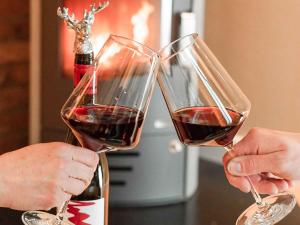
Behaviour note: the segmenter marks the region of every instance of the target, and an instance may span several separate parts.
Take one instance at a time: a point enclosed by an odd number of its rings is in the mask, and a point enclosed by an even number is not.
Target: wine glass
[[[159,59],[157,53],[145,46],[135,41],[115,35],[111,35],[102,48],[94,61],[94,67],[85,74],[64,105],[61,110],[61,115],[63,120],[72,131],[82,146],[99,153],[116,150],[125,150],[135,148],[139,141],[143,124],[155,84],[159,65]],[[64,213],[68,203],[69,202],[65,202],[56,215],[37,211],[25,212],[22,217],[23,223],[27,225],[64,225],[71,224],[63,219]]]
[[[249,114],[251,105],[248,99],[222,66],[200,37],[196,34],[192,34],[181,38],[169,44],[160,51],[161,63],[161,72],[158,77],[159,84],[179,138],[182,143],[187,145],[204,146],[222,146],[230,152],[233,147],[233,139],[242,124]],[[256,203],[247,209],[237,220],[236,225],[271,225],[276,223],[285,217],[295,207],[295,199],[293,195],[288,193],[282,193],[262,199],[255,189],[249,177],[247,177],[251,185],[251,191],[255,199]]]

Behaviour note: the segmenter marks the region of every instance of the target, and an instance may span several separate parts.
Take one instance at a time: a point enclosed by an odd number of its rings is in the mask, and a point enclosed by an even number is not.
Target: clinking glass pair
[[[249,114],[251,105],[249,101],[206,45],[202,39],[196,33],[181,38],[169,44],[157,53],[149,48],[135,41],[123,37],[112,35],[107,40],[95,59],[93,66],[82,79],[62,108],[61,115],[64,121],[70,128],[82,146],[97,152],[132,149],[137,146],[142,130],[143,123],[145,118],[155,84],[157,79],[179,138],[183,144],[201,146],[222,146],[230,152],[232,148],[232,141],[236,133]],[[236,225],[272,225],[284,218],[295,207],[295,199],[293,195],[288,193],[283,193],[262,199],[256,191],[249,177],[248,177],[256,203],[251,206],[238,218]],[[90,96],[91,101],[87,105],[84,100],[85,96]]]

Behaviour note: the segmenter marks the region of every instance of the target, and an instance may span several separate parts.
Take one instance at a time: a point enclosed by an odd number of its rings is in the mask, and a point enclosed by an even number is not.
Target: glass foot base
[[[258,205],[254,204],[244,211],[241,215],[237,220],[236,225],[273,225],[281,220],[292,211],[296,204],[296,201],[294,195],[287,193],[282,193],[280,194],[274,195],[264,198],[263,201],[264,205],[259,207]]]
[[[22,218],[22,222],[26,225],[70,225],[72,224],[67,221],[60,221],[55,215],[44,212],[38,211],[31,211],[23,213]]]

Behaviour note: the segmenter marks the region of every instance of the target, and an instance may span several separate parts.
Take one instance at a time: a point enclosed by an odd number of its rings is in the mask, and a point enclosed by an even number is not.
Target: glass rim
[[[179,38],[173,41],[162,48],[160,49],[158,53],[162,60],[169,59],[173,57],[185,49],[192,45],[196,42],[196,38],[200,37],[198,33],[192,33],[187,35],[186,35]],[[184,46],[179,48],[172,54],[168,54],[168,55],[163,57],[162,54],[164,52],[168,49],[174,49],[171,47],[179,42],[181,42],[185,39],[189,39],[191,40],[190,43],[189,43]]]
[[[109,38],[107,40],[111,39],[118,42],[119,43],[123,45],[128,45],[130,43],[138,46],[142,48],[143,49],[142,53],[143,53],[149,57],[157,56],[158,58],[158,55],[156,51],[149,47],[144,44],[141,43],[137,41],[123,36],[112,34],[110,34]],[[134,49],[136,50],[140,52],[142,52],[138,49]]]

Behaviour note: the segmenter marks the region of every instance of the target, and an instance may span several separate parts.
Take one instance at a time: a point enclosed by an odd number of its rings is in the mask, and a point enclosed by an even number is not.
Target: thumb
[[[271,157],[268,155],[248,155],[246,156],[242,156],[234,158],[228,163],[227,168],[228,172],[235,176],[246,176],[253,175],[265,172],[275,172],[271,170],[274,168]]]

